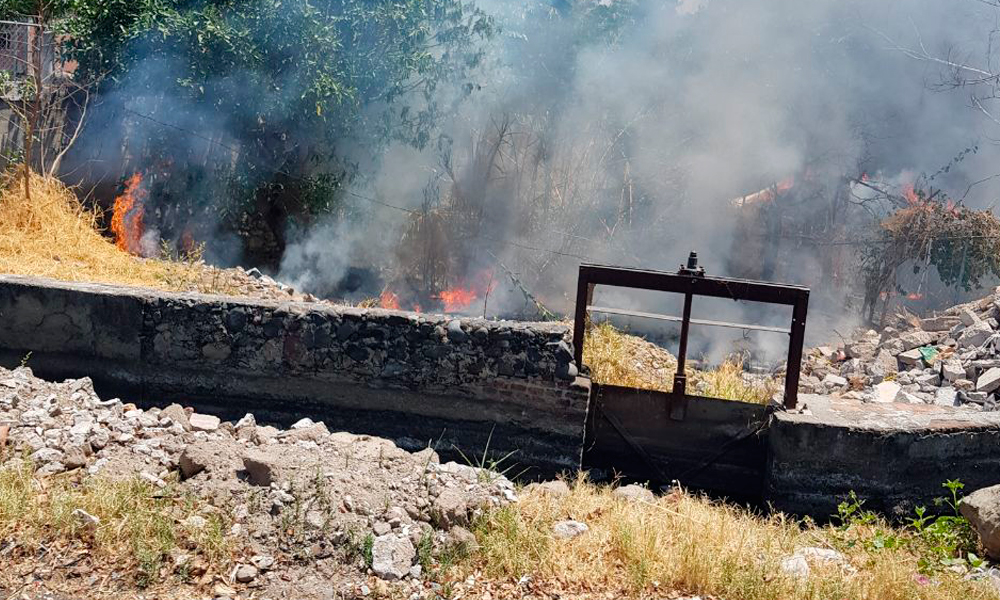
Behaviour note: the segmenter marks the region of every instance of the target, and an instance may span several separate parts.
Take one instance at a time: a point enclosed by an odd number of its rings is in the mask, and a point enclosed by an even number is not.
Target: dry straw
[[[676,598],[676,594],[733,600],[993,600],[999,597],[988,580],[971,581],[945,570],[928,577],[919,575],[919,555],[906,545],[878,549],[862,542],[879,529],[906,540],[913,534],[883,522],[853,526],[848,530],[799,522],[780,513],[764,516],[734,505],[714,501],[678,490],[649,502],[614,498],[611,487],[594,485],[581,476],[570,484],[573,493],[563,499],[535,491],[523,494],[519,503],[485,515],[476,527],[481,551],[451,574],[455,578],[465,577],[468,570],[479,570],[495,581],[531,581],[539,597],[588,598]],[[806,580],[783,570],[782,561],[800,549],[816,547],[838,550],[845,558],[844,563],[809,561],[811,573]],[[567,518],[586,522],[590,531],[568,541],[553,536],[553,523]]]
[[[83,206],[72,191],[56,179],[31,174],[32,195],[30,203],[25,197],[20,174],[9,173],[0,177],[0,273],[47,277],[70,281],[107,283],[180,290],[190,289],[202,276],[202,269],[196,264],[137,258],[119,250],[111,240],[100,233],[101,214]]]

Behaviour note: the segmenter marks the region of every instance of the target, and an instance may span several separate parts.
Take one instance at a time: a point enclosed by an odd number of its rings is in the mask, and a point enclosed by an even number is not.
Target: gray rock
[[[265,555],[257,555],[252,557],[250,561],[255,567],[261,571],[264,571],[272,569],[275,563],[275,559],[271,556]]]
[[[534,483],[527,486],[527,492],[535,492],[556,498],[563,498],[569,496],[571,491],[568,485],[563,480],[555,480],[539,483]]]
[[[995,560],[1000,560],[1000,484],[975,491],[961,500],[959,507],[961,512],[970,522],[977,532],[988,556]]]
[[[279,469],[277,459],[268,453],[255,451],[247,454],[243,457],[244,466],[248,474],[248,480],[254,485],[263,486],[267,487],[279,480]]]
[[[235,572],[235,580],[240,583],[250,583],[256,578],[259,573],[258,569],[252,565],[240,565]]]
[[[61,461],[63,457],[63,452],[59,450],[51,448],[42,448],[30,454],[29,458],[36,463],[44,464],[59,461]]]
[[[474,534],[464,527],[456,526],[448,530],[446,538],[448,545],[459,548],[463,548],[467,550],[474,550],[478,545],[478,541]]]
[[[196,442],[185,447],[178,460],[178,464],[182,477],[186,479],[194,476],[206,469],[217,455],[217,451],[214,444],[210,442]]]
[[[468,517],[469,509],[467,497],[457,490],[450,488],[445,488],[432,503],[431,511],[432,517],[436,524],[443,529],[448,529],[457,525],[462,526],[468,524]]]
[[[171,404],[160,412],[161,417],[164,416],[170,418],[170,420],[181,425],[185,431],[190,431],[191,427],[187,411],[179,404]]]
[[[966,378],[966,372],[964,367],[960,361],[956,360],[949,360],[944,363],[942,369],[942,373],[945,380],[949,382],[954,382]]]
[[[573,520],[566,520],[557,522],[553,526],[553,533],[557,539],[572,539],[587,532],[590,528],[584,523]]]
[[[942,387],[937,389],[935,395],[934,404],[940,406],[954,407],[958,405],[957,398],[957,393],[955,389],[951,387]]]
[[[612,493],[613,497],[632,501],[651,502],[655,502],[656,498],[655,494],[647,488],[638,485],[632,484],[616,488]]]
[[[988,370],[979,377],[976,384],[976,391],[984,392],[988,394],[1000,388],[1000,368],[994,367]]]
[[[963,347],[978,347],[985,343],[994,333],[993,328],[986,322],[980,321],[966,328],[961,334],[958,339],[959,344]]]
[[[372,570],[378,577],[388,580],[396,580],[404,578],[408,575],[416,557],[416,550],[409,538],[402,535],[391,534],[376,537],[372,546]]]
[[[457,343],[465,342],[468,338],[468,334],[463,331],[461,321],[456,319],[449,322],[447,326],[447,335],[450,340]]]
[[[923,366],[923,360],[922,355],[918,349],[911,349],[896,355],[899,361],[908,367]]]
[[[935,339],[934,335],[928,332],[917,330],[900,335],[898,339],[902,345],[904,352],[915,348],[926,346],[932,344]]]
[[[959,317],[963,325],[967,327],[972,326],[977,323],[981,320],[977,314],[969,308],[967,307],[959,310]]]
[[[100,518],[90,514],[82,509],[77,508],[72,511],[72,516],[77,523],[79,525],[87,531],[94,532],[100,524]]]

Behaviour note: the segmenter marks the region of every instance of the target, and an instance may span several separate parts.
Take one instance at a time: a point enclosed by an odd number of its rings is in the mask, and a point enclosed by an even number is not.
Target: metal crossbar
[[[695,319],[691,318],[689,323],[699,325],[737,329],[749,331],[757,331],[790,334],[792,329],[786,328],[755,325],[709,320]],[[683,317],[664,315],[660,314],[596,306],[588,306],[587,310],[592,313],[611,314],[623,316],[628,316],[675,322],[683,322]]]
[[[788,409],[796,408],[809,295],[809,289],[803,286],[708,276],[697,265],[697,254],[692,252],[687,264],[676,273],[585,264],[580,265],[574,327],[574,353],[577,364],[582,366],[586,325],[589,312],[595,312],[664,320],[682,323],[676,373],[674,378],[673,395],[686,395],[685,365],[690,324],[789,334],[789,340],[784,397],[784,406]],[[693,296],[704,296],[792,306],[791,326],[787,328],[740,324],[690,318]],[[596,285],[601,285],[685,294],[683,316],[679,317],[591,305]]]

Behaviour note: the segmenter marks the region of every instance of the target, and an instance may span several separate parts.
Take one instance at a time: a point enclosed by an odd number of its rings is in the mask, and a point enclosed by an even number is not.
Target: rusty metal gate
[[[677,368],[671,393],[593,383],[586,435],[584,466],[630,479],[667,484],[676,480],[683,485],[742,497],[758,497],[762,491],[766,458],[765,432],[772,411],[796,406],[809,293],[806,287],[708,276],[697,264],[697,255],[693,253],[677,273],[588,265],[580,266],[574,329],[575,357],[578,365],[583,365],[583,347],[590,313],[599,313],[671,321],[681,323]],[[789,341],[783,406],[769,406],[686,394],[685,365],[690,324],[789,334]],[[791,327],[784,328],[691,319],[691,309],[695,295],[792,306]],[[678,317],[592,305],[594,289],[600,285],[684,294],[683,316]]]

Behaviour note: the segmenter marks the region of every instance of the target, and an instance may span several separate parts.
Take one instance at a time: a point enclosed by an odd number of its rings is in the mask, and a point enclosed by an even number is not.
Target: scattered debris
[[[805,358],[800,390],[806,393],[829,394],[847,398],[854,397],[862,402],[928,404],[980,411],[996,411],[1000,380],[1000,332],[997,327],[1000,314],[1000,287],[992,295],[980,300],[956,306],[924,319],[902,314],[880,333],[872,330],[859,331],[839,346],[812,349]]]
[[[105,401],[97,396],[89,379],[51,383],[35,378],[29,368],[0,369],[0,423],[4,424],[11,456],[29,456],[38,479],[64,472],[82,482],[89,478],[117,481],[136,480],[156,493],[193,498],[203,509],[175,520],[176,526],[209,537],[221,529],[237,550],[226,565],[206,565],[197,548],[180,548],[162,558],[191,577],[208,577],[206,583],[222,587],[215,596],[235,597],[243,585],[262,590],[263,597],[311,597],[320,586],[327,593],[330,577],[358,586],[370,581],[368,572],[401,586],[423,574],[417,563],[417,545],[475,547],[475,536],[466,529],[485,511],[517,501],[513,484],[500,474],[456,463],[442,464],[432,448],[410,454],[387,439],[329,431],[323,423],[303,422],[286,431],[260,424],[250,415],[233,424],[177,406],[143,410],[115,399]],[[78,508],[71,516],[84,531],[97,532],[103,525],[101,517]],[[224,567],[223,581],[212,584],[211,574]],[[0,468],[23,462],[17,457]]]

